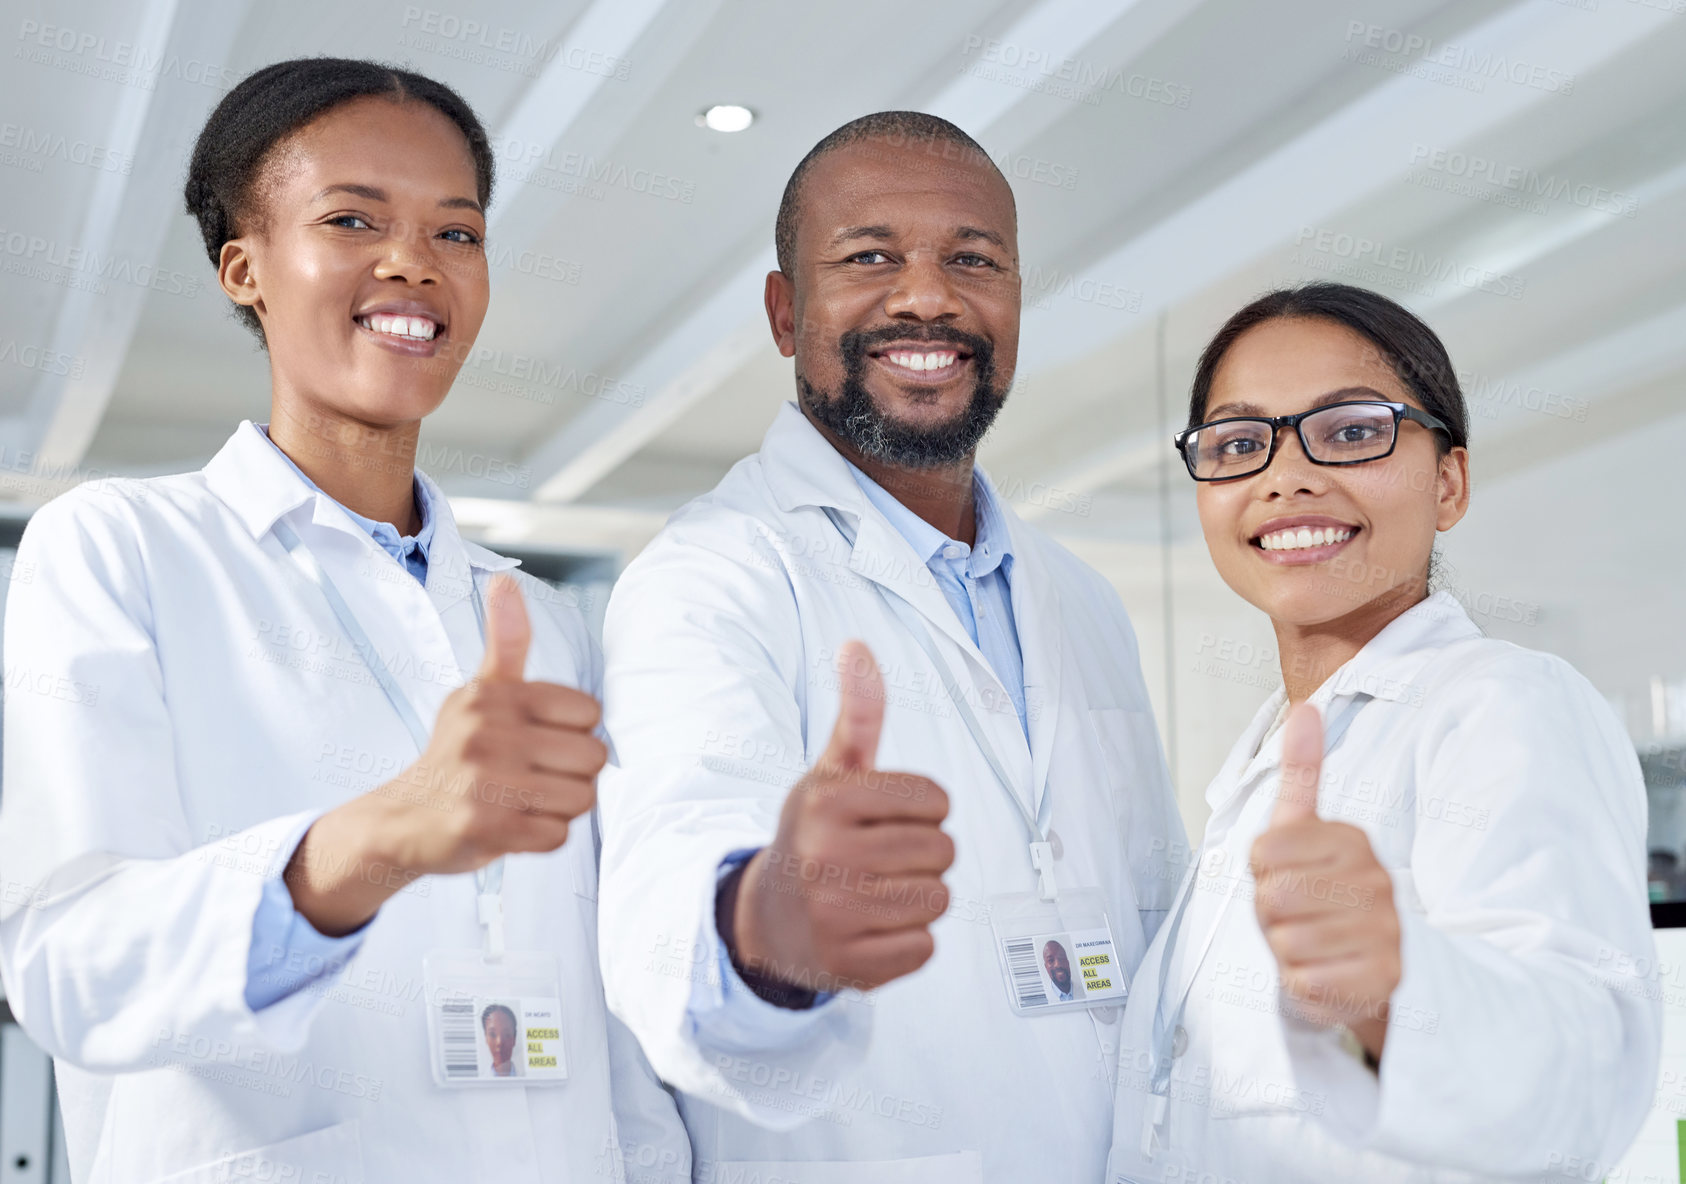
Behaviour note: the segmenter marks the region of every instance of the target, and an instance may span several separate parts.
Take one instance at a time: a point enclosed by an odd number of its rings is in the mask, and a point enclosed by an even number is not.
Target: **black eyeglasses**
[[[1236,417],[1217,420],[1184,430],[1173,439],[1192,477],[1198,481],[1219,481],[1252,475],[1266,469],[1277,451],[1277,432],[1284,428],[1294,428],[1307,458],[1320,465],[1355,465],[1388,457],[1396,446],[1400,419],[1407,419],[1453,438],[1443,420],[1401,402],[1368,400],[1332,403],[1299,414],[1275,417]]]

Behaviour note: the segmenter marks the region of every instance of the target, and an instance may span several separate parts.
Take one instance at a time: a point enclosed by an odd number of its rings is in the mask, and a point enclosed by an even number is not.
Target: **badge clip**
[[[488,962],[500,962],[505,954],[505,934],[501,892],[482,892],[477,896],[479,921],[484,931],[483,952]]]
[[[1038,891],[1040,900],[1053,901],[1057,899],[1058,893],[1054,870],[1054,857],[1051,843],[1047,841],[1032,842],[1029,847],[1032,864],[1039,874]]]

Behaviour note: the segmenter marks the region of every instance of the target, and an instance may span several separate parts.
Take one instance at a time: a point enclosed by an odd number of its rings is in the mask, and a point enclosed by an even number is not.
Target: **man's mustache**
[[[860,362],[874,348],[900,342],[939,342],[959,346],[981,363],[992,355],[993,347],[989,339],[950,326],[938,324],[905,325],[890,325],[868,330],[850,331],[839,339],[839,352],[852,363]]]

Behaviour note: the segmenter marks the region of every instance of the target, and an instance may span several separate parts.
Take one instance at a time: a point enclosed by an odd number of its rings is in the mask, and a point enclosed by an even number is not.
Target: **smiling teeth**
[[[425,317],[409,317],[384,314],[371,314],[358,318],[358,323],[371,331],[399,337],[410,340],[429,341],[437,335],[438,325]]]
[[[904,351],[887,352],[884,356],[893,363],[907,369],[919,371],[939,370],[954,364],[958,357],[956,352],[950,351],[927,353]]]
[[[1259,537],[1260,547],[1266,550],[1282,550],[1303,549],[1340,543],[1350,538],[1354,532],[1349,528],[1298,528],[1279,531]]]

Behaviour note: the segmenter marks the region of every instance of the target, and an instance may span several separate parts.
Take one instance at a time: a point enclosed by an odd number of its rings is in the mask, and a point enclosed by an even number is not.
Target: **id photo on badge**
[[[482,1077],[504,1078],[525,1076],[525,1058],[524,1035],[519,1017],[519,1001],[512,999],[487,1001],[479,1012],[480,1044],[477,1059],[478,1075]]]
[[[1047,937],[1040,945],[1039,954],[1044,985],[1050,1001],[1056,1003],[1077,1001],[1082,999],[1084,994],[1080,981],[1074,977],[1075,958],[1072,953],[1072,943],[1069,935],[1062,933]]]

